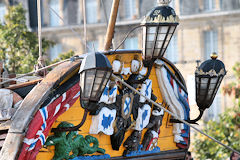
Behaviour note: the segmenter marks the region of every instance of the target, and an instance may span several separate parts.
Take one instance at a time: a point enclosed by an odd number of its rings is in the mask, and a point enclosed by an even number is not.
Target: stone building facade
[[[190,102],[193,106],[193,111],[196,105],[192,99],[194,92],[194,72],[197,65],[196,60],[204,61],[209,58],[212,52],[217,52],[220,58],[225,64],[228,72],[223,83],[224,84],[234,79],[232,68],[235,63],[240,61],[240,0],[172,0],[171,5],[180,17],[180,23],[172,39],[165,56],[177,65],[187,82],[190,98]],[[85,40],[83,23],[84,19],[83,17],[84,13],[83,0],[42,0],[42,6],[43,36],[55,42],[55,46],[49,50],[49,58],[52,59],[56,58],[58,54],[71,50],[75,51],[78,54],[99,50],[103,50],[106,31],[107,22],[109,18],[112,2],[112,0],[85,0],[85,10],[87,26],[87,47],[85,47]],[[120,0],[120,4],[113,44],[113,49],[117,47],[125,36],[128,31],[139,25],[143,16],[152,8],[157,5],[157,0]],[[217,119],[217,115],[222,112],[225,108],[232,106],[232,99],[222,95],[220,90],[209,112],[205,112],[205,119]],[[22,0],[23,5],[28,11],[26,15],[28,22],[29,28],[36,32],[37,28],[37,20],[36,1],[32,0]],[[141,49],[141,29],[138,29],[131,33],[124,43],[118,48],[122,49],[124,48],[133,49]],[[0,13],[1,11],[1,4],[5,1],[0,1]],[[15,1],[11,0],[11,4]]]

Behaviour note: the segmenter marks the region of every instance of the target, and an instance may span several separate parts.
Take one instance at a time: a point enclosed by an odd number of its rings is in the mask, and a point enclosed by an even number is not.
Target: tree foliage
[[[52,61],[51,63],[55,63],[61,61],[72,57],[73,55],[74,57],[75,52],[71,50],[65,53],[59,54],[57,58]]]
[[[4,61],[5,64],[10,73],[25,73],[33,70],[34,66],[37,62],[38,56],[38,38],[36,33],[29,31],[26,25],[25,11],[21,4],[15,6],[11,6],[8,8],[8,12],[5,17],[5,23],[0,25],[0,60]],[[43,38],[42,43],[43,56],[50,46],[54,43]]]
[[[238,102],[234,104],[236,104],[233,108],[229,109],[225,112],[219,116],[219,121],[211,121],[207,122],[203,130],[205,132],[211,136],[219,140],[226,145],[231,147],[236,150],[240,151],[240,99],[239,95],[240,89],[239,91],[240,85],[240,63],[238,63],[234,66],[233,70],[234,70],[237,81],[234,82],[227,85],[223,87],[224,93],[235,95],[234,96],[234,101]],[[194,149],[194,153],[195,152],[198,159],[209,159],[220,160],[228,158],[231,153],[231,151],[219,145],[215,142],[200,134],[195,135]]]

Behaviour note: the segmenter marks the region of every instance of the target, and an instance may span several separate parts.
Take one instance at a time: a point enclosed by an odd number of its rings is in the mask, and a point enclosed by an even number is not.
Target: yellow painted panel
[[[173,127],[171,126],[173,125],[168,123],[169,116],[168,113],[165,113],[163,118],[162,125],[160,129],[160,133],[158,143],[159,148],[160,147],[161,151],[172,150],[178,149],[178,148],[173,140],[174,139],[172,131]],[[76,125],[80,123],[83,116],[84,110],[80,107],[80,103],[78,99],[76,102],[70,109],[60,116],[58,118],[53,125],[53,128],[57,127],[57,125],[63,121],[67,121]],[[114,151],[111,146],[110,136],[104,134],[100,134],[96,135],[90,135],[94,137],[95,137],[99,140],[99,144],[102,149],[103,147],[106,151],[106,154],[110,154],[113,157],[118,156],[122,156],[122,154],[125,148],[124,148],[122,144],[119,150],[120,151]],[[158,97],[157,102],[161,103],[162,101],[162,97],[158,84],[158,83],[154,66],[151,72],[150,77],[150,78],[153,82],[153,93]],[[42,148],[39,153],[37,157],[37,160],[49,160],[53,157],[54,153],[54,147],[48,147],[48,149]],[[130,67],[130,64],[133,59],[135,55],[139,55],[139,60],[141,60],[141,54],[136,54],[121,54],[121,61],[124,62],[124,67]],[[85,136],[89,134],[89,129],[91,125],[91,120],[92,116],[88,115],[86,120],[84,124],[80,129],[79,134]],[[109,55],[108,57],[111,63],[116,57],[116,55]],[[127,138],[131,134],[132,130],[130,130],[126,132],[124,142]],[[144,129],[142,135],[142,140],[144,135],[146,131],[146,129]],[[124,77],[124,79],[128,79],[129,75]],[[97,153],[93,155],[98,155],[98,153]]]

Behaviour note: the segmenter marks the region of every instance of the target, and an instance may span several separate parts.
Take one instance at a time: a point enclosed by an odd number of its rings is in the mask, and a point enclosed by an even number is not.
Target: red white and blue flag
[[[32,160],[36,159],[36,156],[41,148],[44,144],[52,126],[55,121],[59,116],[70,108],[76,101],[79,98],[80,94],[80,88],[78,83],[72,87],[61,95],[61,96],[53,98],[49,104],[45,106],[38,110],[30,124],[26,135],[24,140],[22,149],[19,157],[18,160]]]

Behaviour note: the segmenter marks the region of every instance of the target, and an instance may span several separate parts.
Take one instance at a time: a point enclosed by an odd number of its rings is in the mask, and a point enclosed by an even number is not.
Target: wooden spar
[[[105,51],[109,50],[111,46],[114,33],[114,31],[117,15],[118,11],[119,3],[120,0],[113,0],[111,12],[110,19],[108,26],[108,27],[105,40],[105,44],[104,49]]]
[[[41,29],[42,31],[41,26],[41,0],[37,0],[37,4],[38,16],[38,34],[39,48],[39,56],[38,63],[42,66],[43,59],[42,54],[42,40]]]

